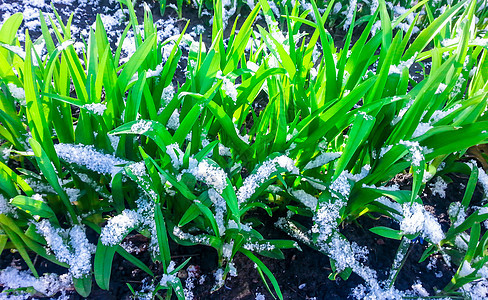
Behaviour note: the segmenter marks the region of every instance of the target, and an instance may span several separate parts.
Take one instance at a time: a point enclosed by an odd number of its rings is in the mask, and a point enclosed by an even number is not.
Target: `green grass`
[[[144,17],[144,30],[134,32],[137,51],[124,63],[120,62],[121,39],[114,56],[101,20],[97,17],[97,31],[90,30],[83,54],[75,51],[68,22],[57,27],[53,20],[39,16],[48,54],[42,58],[34,50],[28,31],[22,50],[14,51],[12,46],[21,46],[16,36],[23,15],[13,15],[0,28],[0,135],[4,141],[1,147],[9,152],[0,164],[0,209],[0,250],[17,249],[34,275],[38,275],[29,256],[29,250],[64,267],[73,268],[73,261],[62,256],[56,247],[76,253],[75,243],[68,238],[55,245],[38,227],[46,222],[58,230],[91,229],[101,234],[87,272],[72,277],[78,294],[89,296],[93,277],[100,288],[109,290],[112,260],[116,252],[152,277],[151,269],[119,245],[133,229],[150,238],[152,260],[161,264],[165,276],[155,278],[155,294],[184,298],[182,283],[175,275],[188,261],[177,267],[171,261],[169,238],[182,245],[205,245],[216,249],[221,278],[213,288],[219,289],[233,270],[232,258],[239,252],[253,261],[267,288],[278,298],[283,299],[277,280],[256,254],[279,259],[284,257],[282,249],[297,248],[297,240],[329,256],[333,268],[332,279],[338,275],[345,279],[354,271],[364,278],[369,289],[375,290],[376,279],[364,276],[371,267],[344,258],[344,253],[354,255],[354,247],[340,232],[340,227],[368,216],[384,215],[400,222],[400,230],[377,226],[370,230],[383,237],[402,240],[397,255],[403,258],[413,239],[423,238],[429,245],[422,259],[436,253],[450,256],[458,271],[440,295],[455,296],[463,285],[479,278],[477,272],[485,265],[488,234],[481,234],[481,223],[488,219],[485,208],[475,209],[469,204],[476,184],[486,173],[461,158],[469,147],[486,142],[488,122],[485,112],[488,89],[487,41],[481,16],[487,13],[474,1],[455,2],[440,15],[433,15],[431,5],[424,0],[394,21],[385,1],[380,1],[378,9],[370,18],[355,10],[342,49],[337,48],[325,25],[339,22],[331,4],[322,14],[313,1],[311,12],[288,6],[277,21],[267,1],[259,1],[235,34],[234,29],[225,44],[223,11],[215,8],[211,46],[197,39],[189,44],[187,80],[175,89],[172,83],[182,52],[183,35],[159,42],[149,9]],[[447,232],[429,232],[438,225],[424,209],[420,196],[429,185],[453,172],[466,174],[470,178],[464,196]],[[290,234],[290,240],[267,240],[255,228],[259,224],[247,212],[258,209],[281,217],[277,227]],[[413,183],[409,190],[385,188],[396,175],[409,173]],[[408,71],[412,62],[430,63],[430,70],[417,82]],[[417,16],[406,31],[394,29],[409,13],[424,9],[428,15]],[[434,227],[410,226],[405,220],[417,212]],[[139,26],[131,1],[120,2],[129,9],[131,30]],[[173,41],[171,56],[163,62],[161,46]],[[403,264],[392,266],[389,285],[393,284]],[[253,24],[259,13],[265,16],[267,28]],[[296,214],[312,221],[312,228],[299,223]],[[383,29],[371,35],[371,28],[380,21]],[[259,113],[253,108],[265,98],[266,105]],[[111,222],[123,227],[113,236]],[[468,249],[460,248],[455,239],[464,239]],[[305,37],[298,34],[307,26],[311,33]],[[127,224],[124,215],[139,215]],[[162,70],[155,76],[148,76],[160,65]],[[245,50],[250,40],[255,41],[249,52]],[[469,263],[471,274],[461,271]],[[17,96],[20,88],[26,99]],[[414,34],[416,24],[422,30]],[[344,252],[335,251],[340,244]],[[48,29],[54,29],[54,40]]]

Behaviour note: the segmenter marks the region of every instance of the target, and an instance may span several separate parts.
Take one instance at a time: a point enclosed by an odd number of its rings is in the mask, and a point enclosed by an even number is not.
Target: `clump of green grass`
[[[480,226],[488,217],[485,207],[475,208],[469,203],[478,180],[485,184],[486,173],[473,164],[459,162],[468,147],[486,142],[488,123],[485,116],[487,93],[486,38],[476,18],[480,12],[478,2],[465,0],[448,7],[438,18],[415,16],[407,28],[395,29],[415,11],[430,9],[424,0],[392,21],[387,5],[381,0],[372,17],[357,20],[366,24],[363,32],[354,32],[359,10],[353,9],[343,49],[338,49],[325,27],[334,12],[332,3],[322,12],[313,1],[310,10],[303,12],[297,4],[283,9],[286,30],[282,30],[268,1],[258,1],[237,32],[237,21],[224,44],[224,11],[214,9],[211,46],[188,38],[185,33],[160,42],[149,9],[140,28],[131,1],[126,2],[131,21],[113,55],[101,19],[97,17],[96,30],[91,30],[82,53],[75,52],[69,25],[48,20],[55,38],[41,13],[42,37],[33,43],[27,31],[23,49],[15,36],[23,17],[16,13],[1,26],[0,69],[0,133],[6,155],[0,165],[0,249],[16,248],[34,274],[38,276],[28,251],[69,269],[77,292],[84,297],[90,295],[93,274],[98,287],[109,290],[113,256],[116,252],[153,278],[152,297],[162,290],[183,300],[186,292],[176,274],[189,260],[177,266],[171,258],[169,238],[182,245],[206,245],[217,251],[219,268],[215,273],[214,291],[222,287],[227,276],[235,276],[234,257],[239,251],[253,261],[269,292],[283,299],[277,280],[256,254],[283,259],[282,249],[298,248],[298,241],[328,255],[334,268],[330,278],[341,277],[346,280],[353,271],[366,280],[362,291],[381,298],[391,292],[412,241],[420,237],[429,243],[422,260],[437,252],[451,258],[458,271],[441,295],[457,295],[458,289],[484,275],[486,238]],[[402,241],[387,282],[378,282],[373,269],[358,259],[365,251],[340,233],[340,226],[377,213],[398,221],[400,230],[383,227],[372,228],[375,234]],[[450,208],[451,228],[444,233],[434,216],[425,210],[420,196],[428,184],[444,186],[440,179],[453,172],[463,172],[470,177],[464,198]],[[149,249],[153,260],[161,265],[164,275],[155,276],[152,270],[120,245],[126,236],[134,230],[150,238]],[[289,240],[268,240],[256,230],[259,224],[247,212],[259,209],[282,217],[275,226],[291,235]],[[176,87],[172,85],[185,42],[189,47],[185,84]],[[124,64],[120,61],[121,46],[128,30],[133,30],[137,50]],[[412,176],[412,187],[406,191],[390,185],[392,178],[406,172]],[[410,66],[423,61],[424,70],[421,81],[411,77]],[[85,235],[88,226],[100,235],[97,245],[90,244]],[[34,46],[44,39],[47,54],[41,57]],[[261,12],[268,28],[252,25]],[[164,59],[160,50],[166,45],[173,45],[170,55]],[[313,224],[307,228],[296,216],[306,217]],[[415,27],[424,21],[424,28],[414,36]],[[311,27],[311,35],[302,34],[302,26]],[[377,21],[381,23],[381,30],[370,34]]]

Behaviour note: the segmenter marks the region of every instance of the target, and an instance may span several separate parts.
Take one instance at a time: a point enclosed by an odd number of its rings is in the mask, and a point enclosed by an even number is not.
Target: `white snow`
[[[312,169],[315,168],[323,166],[331,161],[332,161],[338,158],[342,155],[342,152],[325,152],[327,153],[322,153],[314,158],[314,159],[310,161],[305,165],[304,170]]]
[[[301,203],[311,210],[314,211],[315,211],[317,207],[318,199],[311,195],[307,193],[303,190],[297,190],[292,192],[293,196],[298,199]]]
[[[34,288],[36,291],[41,293],[46,296],[53,296],[59,292],[64,292],[72,287],[72,278],[68,274],[58,275],[53,273],[49,274],[47,273],[38,278],[35,278],[30,271],[20,271],[13,267],[8,267],[5,269],[0,271],[0,285],[2,285],[4,289],[14,289],[30,287]],[[10,298],[0,291],[0,299],[8,299]],[[29,298],[30,294],[27,295]]]
[[[83,166],[90,170],[91,170],[100,174],[113,175],[119,172],[122,168],[115,165],[122,165],[128,162],[109,154],[105,154],[96,150],[92,145],[70,144],[65,144],[62,143],[54,145],[58,157],[62,159],[68,163]]]
[[[189,168],[189,173],[195,176],[196,179],[205,183],[213,188],[220,193],[227,187],[227,175],[223,169],[209,164],[205,159],[197,164],[194,168]]]
[[[89,111],[94,114],[102,116],[107,107],[106,106],[105,104],[99,103],[90,103],[82,106],[82,108],[83,108]]]
[[[400,230],[405,234],[414,234],[421,233],[423,237],[429,239],[432,243],[437,244],[446,237],[442,230],[440,225],[436,219],[428,212],[425,209],[421,204],[415,202],[411,204],[409,203],[404,203],[402,206],[404,219],[400,223]]]
[[[37,232],[44,237],[50,250],[54,252],[56,259],[69,265],[69,270],[73,277],[80,278],[89,275],[91,271],[91,256],[96,247],[88,242],[84,229],[79,225],[74,225],[68,229],[54,228],[47,219],[44,219],[36,224]]]
[[[138,122],[134,123],[131,127],[131,131],[136,134],[143,134],[152,129],[152,121],[148,120],[139,120]]]
[[[8,199],[3,196],[4,195],[0,194],[0,214],[13,214],[14,216],[16,215],[15,211],[15,207],[10,204]]]
[[[446,191],[448,184],[441,178],[443,177],[438,176],[436,179],[436,181],[434,183],[430,184],[431,192],[432,190],[432,195],[437,195],[442,198],[445,198],[446,196]]]
[[[293,174],[298,174],[298,170],[293,160],[283,154],[273,159],[265,161],[257,170],[256,172],[248,176],[244,181],[243,185],[238,189],[237,193],[237,197],[240,204],[244,203],[248,199],[252,196],[257,188],[263,183],[270,178],[271,174],[277,171],[277,166],[278,166]]]
[[[109,219],[106,225],[102,228],[101,232],[100,239],[103,244],[107,246],[114,246],[120,244],[125,236],[140,223],[140,216],[137,212],[133,210],[125,209],[122,213],[116,216]]]

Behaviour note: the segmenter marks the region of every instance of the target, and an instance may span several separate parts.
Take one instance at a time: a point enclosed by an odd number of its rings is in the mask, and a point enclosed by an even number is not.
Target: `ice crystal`
[[[403,117],[411,106],[412,106],[414,101],[413,102],[413,99],[408,102],[407,102],[405,106],[401,109],[400,110],[397,116],[393,119],[391,123],[392,125],[396,125]]]
[[[335,14],[339,13],[342,8],[342,4],[340,2],[336,2],[333,8],[333,14]]]
[[[265,297],[262,293],[258,292],[256,292],[255,299],[256,300],[263,300],[267,299]]]
[[[200,274],[199,268],[193,265],[191,265],[186,269],[188,276],[185,282],[184,294],[186,300],[190,300],[194,299],[193,288],[194,290],[196,280],[200,277],[200,280],[202,277],[204,281],[204,276]]]
[[[336,193],[336,195],[342,195],[346,200],[349,196],[350,190],[351,190],[351,186],[348,180],[347,171],[344,171],[330,184],[329,189],[332,191]]]
[[[399,28],[405,32],[407,32],[415,19],[416,14],[412,13],[408,14],[404,21],[400,22],[395,28]],[[399,5],[397,5],[392,7],[392,8],[394,12],[394,17],[397,18],[399,17],[408,11],[408,9],[403,7]],[[412,30],[413,34],[417,33],[419,30],[418,26],[414,26]]]
[[[229,275],[232,277],[237,277],[237,269],[234,263],[232,261],[228,263],[229,269]]]
[[[376,202],[386,206],[395,211],[396,212],[390,212],[395,220],[399,220],[403,217],[401,216],[402,210],[402,206],[397,202],[393,201],[386,197],[383,196],[379,198],[374,201]]]
[[[160,281],[160,285],[164,287],[170,287],[171,284],[177,282],[178,280],[178,279],[175,275],[163,274],[161,279]]]
[[[183,232],[180,227],[175,226],[173,229],[173,235],[177,237],[178,239],[191,241],[192,243],[196,243],[204,245],[209,245],[210,247],[210,240],[207,236],[199,235],[194,235],[187,233]]]
[[[483,279],[467,283],[463,285],[462,290],[464,293],[466,298],[469,299],[476,300],[480,300],[487,299],[488,297],[488,280],[485,278],[481,278]]]
[[[350,26],[352,22],[354,11],[356,10],[357,6],[357,0],[351,0],[348,5],[347,10],[342,14],[345,14],[345,21],[343,27],[344,30],[347,30]]]
[[[432,124],[434,124],[448,115],[462,107],[462,105],[461,104],[457,104],[445,111],[436,110],[431,117],[429,122]]]
[[[218,148],[219,152],[219,155],[222,156],[226,156],[230,157],[232,156],[231,149],[232,148],[227,147],[223,146],[225,145],[219,144]]]
[[[150,242],[149,247],[153,256],[157,256],[160,252],[159,246],[157,238],[157,232],[155,220],[155,202],[151,200],[147,197],[144,196],[139,198],[136,202],[137,206],[137,213],[140,217],[139,218],[140,222],[138,228],[147,230],[150,234],[151,238]]]
[[[232,256],[232,252],[234,243],[234,241],[229,242],[231,243],[224,243],[222,249],[222,254],[223,258],[229,261]]]
[[[130,241],[126,242],[124,242],[120,243],[120,246],[126,251],[132,254],[132,253],[137,255],[138,254],[142,252],[145,248],[145,245],[141,247],[139,247],[135,245]]]
[[[417,203],[413,203],[412,205],[406,204],[403,205],[403,212],[404,218],[400,225],[400,230],[406,234],[415,234],[419,232],[423,229],[424,223],[424,210],[421,205]]]
[[[215,219],[219,230],[218,234],[221,236],[224,235],[225,231],[225,226],[224,222],[225,220],[226,206],[226,202],[224,198],[213,188],[212,188],[208,190],[208,194],[210,199],[214,204],[215,208]]]
[[[401,74],[404,68],[409,69],[413,63],[414,63],[417,56],[417,53],[415,53],[411,58],[405,61],[400,62],[400,64],[398,65],[391,65],[389,71],[389,75],[394,74]]]
[[[180,125],[180,114],[178,110],[174,110],[169,119],[166,125],[167,128],[176,131]]]
[[[426,123],[420,122],[419,124],[412,135],[412,138],[416,138],[421,136],[423,135],[428,131],[434,127],[429,124],[431,123]]]
[[[73,203],[77,201],[80,196],[81,191],[79,189],[73,188],[64,188],[64,190],[68,197],[71,203]]]
[[[412,285],[412,289],[418,296],[423,297],[429,297],[429,294],[425,288],[423,287],[421,282],[420,281],[416,281],[415,284]]]
[[[401,140],[400,139],[399,144],[406,146],[408,148],[411,155],[410,158],[412,165],[416,166],[420,166],[421,163],[424,159],[425,161],[424,154],[430,153],[433,150],[423,147],[421,147],[418,142],[406,141]]]
[[[457,95],[461,93],[461,90],[463,86],[466,81],[466,78],[463,77],[463,73],[462,72],[459,76],[459,77],[456,82],[450,95],[452,99],[453,98],[457,96]]]
[[[323,184],[322,184],[320,180],[312,177],[308,177],[310,178],[306,178],[305,180],[310,183],[311,186],[319,190],[326,190],[327,188],[327,186]]]
[[[142,280],[142,286],[140,290],[135,292],[135,293],[134,297],[139,300],[153,300],[153,294],[155,289],[155,285],[152,281],[151,283],[148,278],[146,278]]]
[[[393,146],[394,145],[388,145],[384,147],[383,147],[380,149],[379,158],[381,158],[389,151],[390,151]]]
[[[338,199],[333,203],[324,202],[326,203],[320,203],[317,211],[313,218],[314,222],[311,232],[317,234],[317,239],[318,243],[325,243],[329,238],[337,227],[340,219],[340,211],[345,205],[347,203]]]
[[[394,260],[392,264],[392,269],[397,269],[401,267],[402,262],[405,257],[406,253],[405,253],[402,251],[397,251],[396,255],[395,256]],[[411,242],[411,241],[405,238],[403,238],[403,242],[407,243],[405,244],[410,244]]]
[[[472,267],[468,261],[464,261],[462,264],[462,266],[459,272],[459,276],[464,277],[465,277],[475,272],[476,270]]]
[[[214,274],[214,276],[216,283],[215,285],[218,286],[222,286],[224,284],[224,280],[223,276],[224,274],[224,270],[222,269],[217,269]]]
[[[275,245],[272,244],[268,242],[261,243],[257,242],[251,243],[253,242],[247,242],[249,243],[245,243],[242,247],[250,251],[260,252],[265,251],[271,251],[275,249]]]
[[[435,94],[439,94],[443,93],[445,89],[447,86],[446,84],[440,83],[435,93]]]
[[[483,188],[485,199],[488,195],[488,176],[484,170],[483,168],[478,168],[478,182]]]

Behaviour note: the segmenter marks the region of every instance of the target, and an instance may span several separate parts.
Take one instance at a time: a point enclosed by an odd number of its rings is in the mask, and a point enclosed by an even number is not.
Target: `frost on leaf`
[[[166,125],[167,129],[171,129],[176,131],[180,125],[180,114],[178,110],[174,110],[169,119]]]
[[[172,284],[178,281],[178,279],[175,275],[163,274],[163,275],[160,281],[160,285],[164,287],[170,287],[171,285]]]
[[[485,199],[488,198],[488,176],[482,167],[478,168],[478,184],[479,182],[482,187],[484,192],[484,195]],[[476,167],[475,165],[472,167]]]
[[[25,98],[25,90],[22,88],[12,83],[8,83],[8,87],[11,95],[16,99],[23,105],[26,105]]]
[[[129,165],[126,170],[128,169],[132,175],[138,185],[143,188],[144,192],[155,201],[158,201],[158,195],[154,190],[151,185],[149,180],[149,176],[146,171],[145,161],[139,161],[141,162],[134,163]]]
[[[455,104],[455,105],[448,109],[444,111],[440,110],[436,110],[432,115],[429,121],[432,124],[436,123],[440,120],[449,115],[455,111],[462,107],[462,105],[460,104]]]
[[[170,85],[163,89],[161,97],[162,102],[164,105],[165,106],[173,99],[175,92],[174,87],[171,85]]]
[[[219,230],[218,234],[221,236],[224,235],[225,231],[225,215],[227,210],[226,206],[226,202],[224,198],[213,188],[212,188],[208,190],[208,194],[210,199],[213,203],[215,208],[215,219]]]
[[[317,235],[317,241],[320,245],[320,243],[326,243],[329,238],[337,227],[340,220],[340,212],[341,208],[345,206],[346,202],[338,199],[333,203],[320,203],[319,208],[313,218],[314,224],[311,230],[311,232]]]

